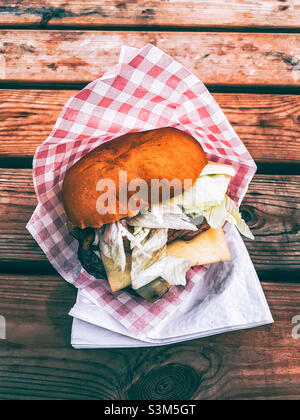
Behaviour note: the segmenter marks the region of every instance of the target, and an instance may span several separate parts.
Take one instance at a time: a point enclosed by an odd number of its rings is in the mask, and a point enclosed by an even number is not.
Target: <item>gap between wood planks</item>
[[[22,262],[14,261],[13,264],[10,262],[0,262],[0,271],[1,275],[54,275],[58,276],[57,272],[48,261],[30,261]],[[266,283],[282,283],[299,284],[300,273],[299,271],[283,270],[274,270],[266,271],[256,270],[260,281]]]
[[[229,93],[236,94],[240,93],[257,94],[266,94],[289,95],[300,95],[300,86],[294,86],[288,85],[284,86],[272,85],[227,85],[206,83],[205,85],[211,93]],[[87,86],[89,82],[52,82],[36,81],[38,82],[30,81],[12,81],[0,80],[0,89],[37,90],[81,90]]]
[[[271,163],[265,162],[261,163],[256,161],[257,167],[257,174],[272,175],[300,175],[300,163],[291,163],[283,162]],[[0,168],[17,169],[32,169],[33,158],[29,157],[0,157]]]
[[[49,26],[38,23],[28,25],[24,24],[0,25],[0,30],[41,30],[53,31],[57,30],[62,31],[78,30],[91,31],[141,31],[153,32],[157,31],[164,32],[211,32],[226,33],[230,32],[235,33],[278,33],[299,34],[299,28],[291,28],[282,26],[280,27],[261,27],[257,26],[247,27],[232,26],[226,27],[202,26],[202,27],[197,26],[163,25],[99,25],[95,26],[87,25],[53,25]]]

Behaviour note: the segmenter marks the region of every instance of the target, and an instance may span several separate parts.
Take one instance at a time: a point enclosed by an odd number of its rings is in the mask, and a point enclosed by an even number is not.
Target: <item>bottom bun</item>
[[[190,260],[193,266],[209,264],[231,260],[231,256],[226,242],[225,235],[222,228],[215,229],[211,228],[189,241],[179,240],[173,242],[167,245],[167,255],[173,256],[179,258],[185,258]],[[131,286],[131,281],[130,270],[131,272],[130,254],[126,253],[127,262],[125,271],[121,272],[116,266],[113,260],[102,255],[103,262],[112,292],[116,292]],[[154,302],[163,296],[172,286],[163,279],[160,278],[153,281],[140,289],[132,291],[150,302]]]

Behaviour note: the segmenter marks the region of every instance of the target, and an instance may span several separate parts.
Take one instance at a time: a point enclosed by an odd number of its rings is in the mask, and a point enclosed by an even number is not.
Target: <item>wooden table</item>
[[[300,331],[296,324],[300,310],[300,201],[300,141],[300,0],[176,0],[170,1],[154,0],[102,1],[88,0],[0,1],[0,313],[6,320],[7,340],[0,340],[0,399],[300,399]],[[258,164],[258,170],[242,206],[243,213],[256,237],[256,242],[245,241],[258,273],[275,320],[275,325],[164,347],[145,349],[77,351],[70,347],[71,320],[67,313],[75,301],[76,290],[57,275],[25,228],[36,204],[31,175],[32,157],[37,146],[46,139],[67,99],[86,84],[116,62],[122,44],[140,47],[150,41],[192,70],[209,88]]]

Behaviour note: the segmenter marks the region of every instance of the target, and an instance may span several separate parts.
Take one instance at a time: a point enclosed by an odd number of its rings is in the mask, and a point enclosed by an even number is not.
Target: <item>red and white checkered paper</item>
[[[68,232],[66,225],[67,220],[61,198],[61,187],[67,169],[93,149],[103,143],[126,133],[170,126],[186,131],[199,141],[207,154],[209,160],[231,164],[236,169],[237,174],[230,184],[230,195],[236,202],[240,203],[256,170],[256,165],[219,107],[202,82],[187,69],[155,46],[148,44],[139,50],[128,47],[122,47],[119,63],[70,99],[64,108],[49,138],[37,149],[33,164],[33,175],[35,188],[38,199],[38,205],[27,227],[54,267],[64,279],[81,289],[95,302],[131,331],[144,334],[158,326],[160,322],[173,314],[179,306],[191,293],[196,282],[206,271],[205,267],[195,267],[187,273],[187,287],[173,287],[162,299],[152,304],[123,292],[112,294],[106,279],[95,279],[82,268],[77,258],[78,242]]]

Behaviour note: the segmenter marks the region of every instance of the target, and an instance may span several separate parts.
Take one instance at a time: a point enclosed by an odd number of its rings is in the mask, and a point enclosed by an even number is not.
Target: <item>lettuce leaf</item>
[[[224,199],[231,178],[226,175],[217,174],[219,175],[210,175],[200,176],[196,181],[193,187],[189,190],[185,192],[182,196],[174,198],[174,203],[181,206],[185,214],[190,215],[199,214],[204,211],[211,207],[221,203]]]
[[[226,195],[221,203],[206,210],[201,212],[201,213],[206,219],[208,223],[212,228],[216,228],[223,227],[226,222],[233,224],[237,227],[241,234],[250,239],[255,239],[252,233],[244,220],[243,220],[238,208],[232,199]]]
[[[103,254],[108,258],[112,259],[115,263],[118,268],[123,272],[124,272],[126,264],[126,257],[123,240],[122,231],[122,226],[120,222],[111,223],[106,225],[105,229],[101,236],[100,245],[100,249],[102,254]]]
[[[150,228],[141,227],[135,226],[133,235],[135,239],[135,241],[139,243],[141,246],[141,243],[149,234],[151,230]],[[134,246],[134,242],[131,242],[131,250]]]
[[[238,208],[235,203],[231,198],[226,195],[225,198],[225,203],[227,214],[226,219],[227,217],[227,221],[235,225],[240,232],[242,234],[246,237],[253,240],[254,236],[246,223],[243,219],[240,213]]]
[[[192,264],[189,260],[182,258],[177,258],[170,256],[166,257],[166,248],[168,236],[168,229],[161,228],[150,229],[150,232],[141,243],[141,247],[134,246],[132,250],[131,276],[133,289],[138,289],[146,285],[160,276],[170,284],[175,285],[186,285],[186,274]]]
[[[203,169],[200,175],[201,176],[212,175],[216,175],[220,174],[222,175],[226,175],[230,177],[235,177],[236,173],[235,169],[231,166],[223,164],[212,163],[208,163]]]
[[[184,258],[178,258],[171,256],[167,256],[154,263],[143,271],[138,274],[132,281],[132,286],[134,289],[138,289],[146,285],[154,280],[159,277],[161,277],[165,280],[172,285],[179,285],[186,286],[186,272],[190,269],[192,265],[191,261]]]
[[[216,228],[223,227],[226,221],[227,212],[226,210],[225,199],[222,199],[224,200],[220,203],[205,210],[202,210],[201,213],[206,219],[207,223],[211,226],[209,227]]]
[[[152,265],[155,262],[162,258],[166,255],[166,246],[168,238],[168,229],[160,228],[162,229],[152,229],[150,233],[140,244],[140,246],[134,246],[132,250],[131,274],[132,282],[146,269]]]
[[[124,219],[117,222],[119,223],[119,227],[123,238],[124,237],[125,237],[130,241],[131,249],[135,246],[141,248],[141,244],[142,238],[138,235],[133,234],[128,230],[126,221]]]
[[[237,227],[241,234],[251,239],[255,239],[246,223],[242,218],[238,208],[232,199],[226,194],[231,178],[236,175],[235,169],[227,165],[209,163],[202,171],[192,188],[183,194],[172,199],[169,204],[172,206],[176,205],[180,207],[183,212],[192,219],[190,219],[191,223],[201,216],[205,217],[209,225],[213,228],[223,227],[226,222],[233,224]]]
[[[142,213],[134,217],[127,220],[128,225],[137,227],[150,228],[163,228],[170,229],[187,230],[191,230],[196,231],[197,229],[193,223],[191,223],[190,219],[178,206],[174,206],[170,207],[165,205],[155,205],[148,211]]]

